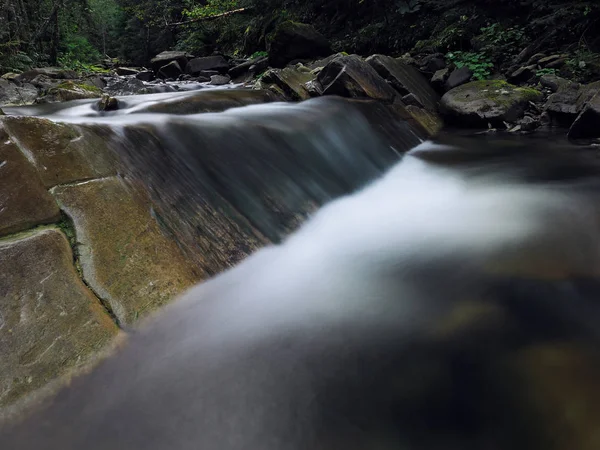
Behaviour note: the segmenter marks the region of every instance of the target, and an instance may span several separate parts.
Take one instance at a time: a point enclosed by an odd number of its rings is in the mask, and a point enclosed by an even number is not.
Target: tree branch
[[[204,21],[212,20],[228,16],[246,11],[251,9],[251,7],[245,7],[241,8],[214,15],[201,17],[185,21],[167,24],[168,27],[172,27],[190,24],[199,22]]]

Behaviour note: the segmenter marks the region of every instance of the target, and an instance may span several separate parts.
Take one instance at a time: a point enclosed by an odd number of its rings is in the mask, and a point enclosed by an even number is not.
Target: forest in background
[[[535,42],[543,51],[562,51],[571,54],[569,62],[575,75],[585,79],[586,72],[600,73],[600,5],[595,1],[541,0],[220,0],[0,0],[0,68],[2,72],[21,71],[33,66],[55,65],[81,70],[102,71],[102,61],[108,58],[123,64],[143,66],[156,54],[167,49],[185,50],[199,57],[220,52],[235,57],[248,57],[265,52],[270,34],[280,22],[292,20],[311,24],[330,39],[334,51],[362,54],[383,53],[390,55],[441,53],[454,62],[471,66],[481,79],[492,72],[493,68],[506,63],[528,45]]]

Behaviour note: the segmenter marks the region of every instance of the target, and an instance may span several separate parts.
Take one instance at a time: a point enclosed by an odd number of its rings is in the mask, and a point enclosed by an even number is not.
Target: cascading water
[[[208,274],[219,272],[261,246],[268,245],[233,268],[198,286],[133,335],[124,350],[64,392],[47,410],[0,437],[0,447],[13,449],[114,448],[238,450],[366,449],[597,449],[598,397],[597,329],[600,258],[598,195],[600,166],[593,151],[522,140],[503,142],[443,135],[433,144],[380,104],[322,98],[295,105],[269,104],[195,115],[152,114],[136,105],[138,113],[75,117],[66,110],[52,112],[53,119],[73,123],[108,140],[118,160],[121,175],[150,192],[156,206],[155,215]]]

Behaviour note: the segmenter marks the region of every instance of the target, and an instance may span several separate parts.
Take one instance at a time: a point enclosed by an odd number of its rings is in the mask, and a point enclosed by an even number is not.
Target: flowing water
[[[357,449],[600,449],[597,425],[600,421],[598,374],[600,239],[600,166],[595,148],[571,145],[547,134],[540,138],[444,133],[433,143],[381,104],[323,97],[298,104],[255,104],[218,112],[190,113],[189,101],[218,109],[223,102],[200,92],[127,98],[121,111],[100,114],[88,100],[57,107],[12,109],[5,112],[45,116],[76,125],[107,140],[119,161],[122,176],[147,188],[157,206],[154,215],[208,275],[237,265],[197,287],[136,335],[124,352],[61,396],[43,419],[36,418],[0,440],[1,448],[174,449]]]

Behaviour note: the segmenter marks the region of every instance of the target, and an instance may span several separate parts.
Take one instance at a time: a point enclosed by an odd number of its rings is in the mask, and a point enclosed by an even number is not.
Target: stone
[[[196,79],[197,82],[202,83],[206,83],[210,82],[210,77],[200,76],[199,75]]]
[[[537,90],[528,88],[520,88],[500,80],[490,80],[488,81],[474,81],[455,88],[448,92],[442,97],[440,109],[449,123],[466,127],[486,127],[490,124],[495,125],[500,125],[504,122],[514,123],[523,117],[529,102],[540,101],[543,95]]]
[[[147,70],[144,71],[138,72],[135,76],[135,78],[142,81],[147,82],[153,81],[155,78],[154,72]]]
[[[564,55],[550,55],[552,56],[544,57],[537,61],[537,64],[541,66],[542,67],[548,67],[549,65],[566,58],[566,56]]]
[[[223,74],[227,73],[230,68],[229,62],[221,55],[213,55],[215,56],[210,56],[191,59],[188,63],[185,70],[187,74],[194,76],[200,76],[202,71],[215,71],[218,73]]]
[[[308,59],[328,56],[332,53],[329,41],[311,25],[290,21],[286,21],[279,24],[271,35],[267,36],[267,47],[269,62],[270,65],[277,68],[282,68],[288,63],[296,59]]]
[[[48,77],[48,78],[60,80],[74,80],[78,79],[78,75],[76,71],[72,70],[55,67],[47,67],[45,68],[34,68],[22,73],[19,77],[21,81],[29,81],[39,75],[43,75]]]
[[[170,301],[177,295],[197,282],[199,277],[194,267],[182,253],[176,243],[163,235],[151,212],[152,208],[143,192],[132,192],[119,177],[111,177],[82,183],[55,187],[52,192],[63,210],[72,220],[76,231],[79,259],[86,284],[105,302],[121,324],[130,324]]]
[[[12,82],[19,81],[20,74],[18,74],[13,72],[9,72],[2,75],[1,78]]]
[[[130,78],[116,78],[111,80],[104,90],[104,91],[112,96],[134,95],[141,94],[145,94],[149,93],[149,88],[140,79],[136,78],[128,77]]]
[[[31,84],[25,83],[20,86],[18,86],[14,83],[5,79],[0,79],[0,105],[24,105],[31,104],[39,97],[38,90]]]
[[[428,74],[432,74],[447,67],[443,54],[433,54],[425,57],[419,61],[419,70]]]
[[[60,219],[60,212],[57,204],[47,191],[38,174],[32,165],[13,142],[9,140],[9,135],[0,127],[0,236],[28,229],[37,225],[55,222]]]
[[[530,116],[524,116],[519,122],[522,131],[528,132],[533,131],[541,126],[541,122]]]
[[[448,68],[444,68],[435,72],[430,81],[430,83],[435,90],[439,93],[445,92],[445,85],[448,78],[450,72]]]
[[[529,59],[526,63],[525,65],[527,66],[531,65],[538,64],[539,61],[546,58],[546,54],[542,53],[537,53],[532,56]]]
[[[435,136],[441,130],[443,126],[443,122],[438,114],[433,113],[425,109],[418,106],[412,105],[407,105],[406,108],[407,112],[410,114],[414,121],[425,130],[427,136]]]
[[[568,135],[569,139],[587,139],[600,137],[600,94],[596,94],[587,104],[571,126]]]
[[[536,76],[537,69],[537,65],[531,65],[527,66],[521,67],[509,75],[508,81],[513,84],[523,83],[530,80]]]
[[[43,118],[20,116],[6,116],[1,119],[7,131],[11,137],[36,168],[45,187],[49,188],[61,184],[108,176],[115,173],[112,155],[101,137],[92,133],[76,129],[73,125],[59,124]]]
[[[210,84],[218,86],[227,84],[231,82],[231,78],[227,75],[214,75],[210,77]]]
[[[128,67],[117,67],[116,70],[117,75],[122,76],[134,76],[140,73],[140,69]]]
[[[84,80],[85,83],[96,87],[101,90],[102,90],[107,86],[107,82],[105,78],[105,77],[100,76],[96,75],[87,76]]]
[[[164,79],[168,79],[172,78],[174,79],[180,76],[183,71],[181,65],[176,61],[172,61],[167,64],[161,67],[158,72],[158,76]]]
[[[338,95],[343,97],[358,98],[370,98],[388,102],[392,102],[397,95],[396,90],[389,85],[377,72],[372,66],[356,55],[350,55],[336,58],[329,62],[319,73],[316,80],[320,95]]]
[[[219,72],[215,70],[204,70],[200,72],[198,76],[203,76],[201,77],[209,78],[215,75],[219,75]]]
[[[108,315],[99,301],[80,279],[73,263],[73,255],[68,240],[59,229],[51,227],[0,240],[0,259],[2,266],[0,273],[0,372],[0,407],[11,405],[28,394],[72,370],[92,360],[95,355],[109,345],[118,332],[117,326]]]
[[[555,60],[551,62],[546,64],[546,68],[553,69],[559,69],[563,67],[566,63],[568,59],[567,57],[562,57],[560,58]]]
[[[566,84],[555,93],[549,96],[545,105],[544,109],[550,116],[553,122],[563,126],[570,126],[583,110],[585,106],[600,90],[600,81],[586,85],[580,85],[576,83]]]
[[[470,81],[473,75],[473,71],[467,66],[463,66],[463,67],[453,70],[447,79],[445,87],[447,91],[451,90],[467,83]]]
[[[65,81],[49,89],[45,96],[37,99],[37,103],[51,103],[85,99],[101,98],[103,92],[95,86],[85,83],[76,83],[72,81]]]
[[[413,106],[422,107],[422,105],[420,101],[413,93],[406,94],[408,95],[403,96],[401,100],[403,104],[408,106],[412,105]]]
[[[251,67],[255,66],[255,70],[259,66],[263,68],[258,70],[265,70],[268,66],[268,57],[257,57],[259,58],[254,58],[237,65],[228,70],[228,74],[234,79],[245,75],[250,72]]]
[[[575,83],[563,78],[556,75],[550,74],[545,75],[541,76],[539,81],[542,86],[550,90],[554,93],[562,89],[568,88],[572,86],[578,89],[581,86],[577,83]]]
[[[274,91],[278,93],[281,92],[288,99],[294,101],[301,100],[305,100],[311,97],[308,89],[306,83],[313,81],[316,77],[309,73],[301,72],[294,68],[290,67],[282,69],[271,69],[266,72],[261,79],[261,83],[268,89],[272,89],[273,84],[278,87]]]
[[[382,55],[373,55],[365,60],[370,65],[376,70],[379,75],[390,83],[392,87],[402,95],[413,94],[420,106],[431,112],[437,112],[440,98],[420,72],[413,67],[397,59]]]
[[[305,63],[306,67],[307,67],[313,71],[316,69],[321,69],[323,68],[333,60],[344,56],[349,56],[348,54],[344,52],[340,52],[340,53],[333,54],[325,58],[320,59]]]
[[[119,104],[118,99],[117,99],[106,94],[105,94],[98,103],[98,110],[101,111],[114,111],[119,109]]]
[[[51,88],[61,83],[56,80],[50,78],[45,75],[41,74],[31,80],[30,84],[32,85],[40,91],[46,91]]]
[[[154,57],[151,61],[151,66],[154,72],[157,73],[164,66],[171,62],[176,61],[181,68],[185,68],[191,56],[187,52],[177,51],[166,51],[161,53]]]

